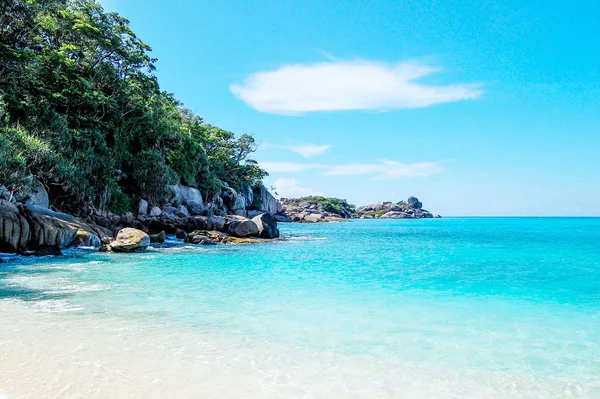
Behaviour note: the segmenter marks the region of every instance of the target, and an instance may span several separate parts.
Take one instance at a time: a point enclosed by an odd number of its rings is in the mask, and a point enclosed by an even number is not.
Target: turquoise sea
[[[0,301],[26,307],[69,334],[81,326],[83,335],[102,328],[132,334],[131,358],[146,356],[141,343],[162,353],[171,375],[157,364],[143,375],[156,372],[155,391],[164,390],[162,398],[176,385],[180,389],[175,397],[402,398],[600,398],[600,218],[448,218],[423,220],[356,220],[346,223],[280,225],[285,240],[257,245],[202,247],[188,246],[172,241],[147,253],[129,255],[100,253],[85,249],[69,250],[63,258],[17,259],[0,265]],[[27,321],[11,326],[11,334],[29,335]],[[19,387],[6,383],[0,367],[0,391],[7,395]],[[210,386],[207,380],[218,381],[227,376],[228,386]],[[115,350],[107,367],[114,363],[123,351]],[[12,344],[0,345],[0,350],[9,350]],[[182,375],[193,376],[183,381],[176,379]],[[50,339],[33,335],[31,339]]]

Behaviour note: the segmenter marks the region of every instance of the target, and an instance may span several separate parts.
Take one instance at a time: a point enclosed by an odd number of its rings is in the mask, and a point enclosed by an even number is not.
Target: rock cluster
[[[422,209],[422,203],[415,197],[409,197],[407,201],[401,201],[397,203],[389,202],[381,202],[369,205],[362,206],[357,209],[353,217],[358,218],[372,218],[395,219],[429,218],[438,218],[441,216],[431,214],[429,211]]]
[[[339,222],[351,218],[354,207],[343,200],[333,198],[315,197],[307,197],[291,199],[283,198],[281,201],[281,211],[274,216],[278,221],[285,222],[316,223],[321,222]]]

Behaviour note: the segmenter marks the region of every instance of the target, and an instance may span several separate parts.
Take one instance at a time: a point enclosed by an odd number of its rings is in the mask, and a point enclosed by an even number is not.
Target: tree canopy
[[[49,189],[50,196],[57,207],[75,207],[84,202],[93,202],[97,208],[121,212],[129,209],[136,198],[142,197],[156,202],[163,198],[166,185],[179,182],[199,188],[209,198],[220,190],[220,179],[234,186],[259,184],[266,173],[250,157],[256,146],[253,136],[245,134],[237,137],[233,133],[205,123],[202,118],[183,106],[170,94],[161,90],[155,74],[155,60],[150,56],[151,48],[139,39],[131,29],[127,20],[116,13],[106,12],[93,0],[3,0],[0,16],[0,182],[13,191],[27,184],[35,177]]]

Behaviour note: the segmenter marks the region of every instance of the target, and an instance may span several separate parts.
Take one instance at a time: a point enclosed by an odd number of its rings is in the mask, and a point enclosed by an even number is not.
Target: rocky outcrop
[[[208,240],[213,243],[224,244],[251,244],[265,242],[256,238],[248,237],[235,237],[228,234],[224,232],[214,231],[199,231],[201,230],[192,232],[187,236],[192,238],[186,238],[186,242],[190,243],[194,243],[194,241],[198,241],[199,244],[207,245],[205,240]]]
[[[243,196],[239,194],[232,188],[226,188],[221,194],[224,206],[234,215],[245,216],[247,215],[246,206],[246,200]]]
[[[242,188],[243,195],[226,186],[221,194],[204,204],[198,190],[181,185],[171,186],[173,193],[172,199],[165,203],[160,203],[161,208],[144,200],[139,200],[135,214],[128,212],[125,216],[98,211],[93,206],[85,209],[85,220],[46,208],[30,204],[17,203],[11,192],[0,186],[0,251],[22,253],[36,250],[44,246],[53,246],[60,248],[75,246],[88,246],[116,252],[132,252],[144,250],[150,242],[164,242],[166,234],[177,234],[182,238],[194,231],[217,231],[230,238],[227,242],[240,242],[232,239],[245,239],[244,244],[255,238],[279,238],[276,218],[262,211],[252,210],[253,219],[246,217],[248,204],[256,193],[249,187]],[[264,196],[272,211],[280,208],[280,203],[267,192]],[[129,229],[134,229],[139,236],[134,235]],[[226,239],[219,236],[218,243]],[[144,236],[150,234],[147,242]],[[119,234],[116,240],[111,239]]]
[[[76,245],[83,244],[87,246],[100,247],[101,243],[100,237],[110,234],[100,227],[88,224],[80,219],[70,215],[31,205],[24,205],[21,209],[23,215],[28,221],[30,228],[30,236],[28,246],[29,249],[36,249],[42,245],[54,245],[63,248]]]
[[[21,252],[26,250],[28,246],[30,235],[30,231],[29,224],[24,216],[22,216],[19,209],[15,204],[4,199],[0,199],[0,252]]]
[[[114,252],[124,252],[128,253],[145,251],[148,247],[150,243],[150,237],[143,231],[132,228],[125,228],[120,230],[115,240],[109,245],[109,249]]]
[[[0,251],[21,253],[27,250],[36,250],[43,246],[55,246],[59,248],[74,246],[80,246],[101,247],[101,238],[111,234],[99,226],[87,223],[80,219],[67,214],[32,205],[26,205],[0,200]]]
[[[276,198],[264,187],[261,186],[257,188],[257,193],[260,199],[260,203],[259,210],[270,213],[273,215],[280,213],[283,209],[282,203]]]
[[[279,221],[290,221],[304,223],[335,222],[345,221],[350,218],[354,210],[354,206],[341,199],[316,196],[310,196],[299,198],[289,199],[285,198],[281,200],[282,207],[282,211],[274,217]]]
[[[180,184],[175,185],[167,186],[173,193],[171,200],[172,202],[176,202],[179,204],[185,204],[189,201],[194,201],[195,203],[202,204],[203,202],[202,195],[198,189]]]
[[[244,220],[237,220],[227,223],[227,232],[233,236],[242,238],[252,236],[258,236],[259,230],[257,225],[254,221],[250,219]]]
[[[394,219],[432,218],[441,217],[438,215],[432,215],[429,211],[422,209],[422,203],[415,197],[410,196],[407,201],[401,201],[397,203],[389,202],[381,202],[369,205],[359,207],[353,217],[358,218],[371,218]]]

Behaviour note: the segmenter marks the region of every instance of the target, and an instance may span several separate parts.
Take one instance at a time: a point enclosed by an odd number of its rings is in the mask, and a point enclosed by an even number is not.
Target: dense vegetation
[[[319,196],[305,196],[307,197],[294,198],[290,199],[286,198],[281,199],[282,203],[293,206],[308,207],[313,206],[318,210],[337,214],[344,217],[349,217],[356,211],[355,205],[349,203],[344,199],[334,198]]]
[[[0,11],[0,183],[16,191],[36,178],[48,188],[51,199],[56,206],[73,210],[82,204],[91,202],[98,208],[121,212],[129,209],[136,197],[158,202],[165,196],[165,185],[178,182],[197,187],[209,198],[220,190],[220,179],[234,186],[259,184],[266,173],[247,157],[255,150],[254,139],[248,135],[237,137],[232,133],[204,123],[201,118],[182,106],[173,96],[161,90],[153,73],[155,60],[150,56],[151,49],[130,30],[127,20],[115,13],[107,13],[93,0],[2,0]]]

